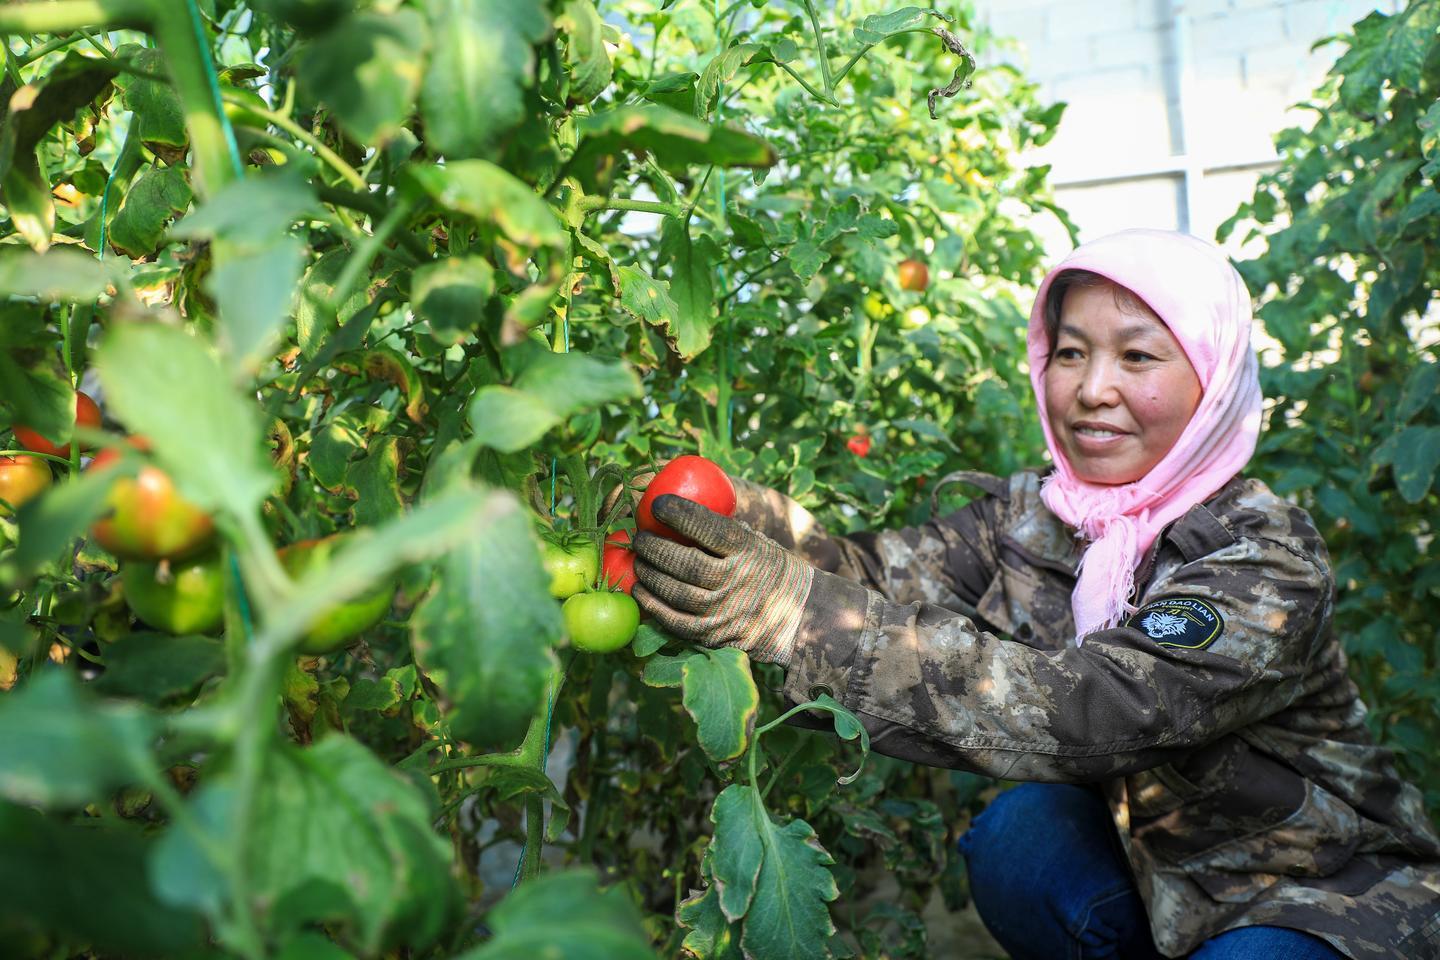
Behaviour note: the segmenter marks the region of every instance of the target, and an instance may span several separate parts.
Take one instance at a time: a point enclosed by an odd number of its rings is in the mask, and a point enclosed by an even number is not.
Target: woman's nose
[[[1101,361],[1093,361],[1086,366],[1079,384],[1078,395],[1079,401],[1086,406],[1093,407],[1114,406],[1118,401],[1119,397],[1117,373],[1112,364]]]

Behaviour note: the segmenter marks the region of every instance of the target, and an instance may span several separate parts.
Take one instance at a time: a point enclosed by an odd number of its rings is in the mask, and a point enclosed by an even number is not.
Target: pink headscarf
[[[1041,496],[1050,510],[1087,542],[1072,600],[1078,646],[1089,633],[1118,625],[1134,609],[1129,602],[1138,565],[1164,527],[1213,494],[1245,466],[1255,449],[1262,416],[1257,360],[1251,345],[1252,306],[1244,282],[1218,247],[1183,233],[1150,229],[1130,229],[1082,244],[1045,276],[1030,315],[1027,340],[1032,384],[1039,404],[1046,441],[1056,468],[1042,487]],[[1055,275],[1066,270],[1089,270],[1131,290],[1157,314],[1178,340],[1199,379],[1203,391],[1195,414],[1169,452],[1145,477],[1128,484],[1102,485],[1078,480],[1055,440],[1046,411],[1044,372],[1051,350],[1045,328],[1045,303]]]

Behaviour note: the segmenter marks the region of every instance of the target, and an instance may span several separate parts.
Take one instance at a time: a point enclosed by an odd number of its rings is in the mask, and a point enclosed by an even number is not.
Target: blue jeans
[[[1085,958],[1123,958],[1127,960],[1164,960],[1153,944],[1145,909],[1099,789],[1081,785],[1024,783],[1001,794],[975,820],[958,845],[967,862],[973,900],[986,927],[1014,960],[1081,960]],[[1193,960],[1342,960],[1344,956],[1323,940],[1303,932],[1280,927],[1255,926],[1233,930],[1211,938],[1188,956]]]

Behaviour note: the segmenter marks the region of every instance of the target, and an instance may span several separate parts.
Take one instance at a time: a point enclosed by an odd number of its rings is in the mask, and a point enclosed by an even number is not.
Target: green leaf
[[[767,54],[765,46],[753,43],[740,43],[727,49],[710,60],[703,70],[695,87],[693,115],[702,120],[708,120],[718,97],[721,87],[731,81],[739,69],[757,59],[764,59]]]
[[[594,871],[588,869],[576,869],[546,874],[529,881],[509,893],[486,919],[495,937],[483,946],[459,955],[458,960],[655,960],[638,911],[620,885],[601,892]]]
[[[74,807],[103,798],[108,791],[140,780],[154,730],[151,718],[132,706],[98,704],[71,676],[54,669],[43,669],[24,686],[0,699],[0,762],[0,796],[20,804],[48,807]]]
[[[710,341],[711,328],[707,325],[695,326],[692,319],[681,315],[680,308],[671,295],[669,284],[648,275],[638,267],[622,266],[618,270],[621,287],[621,306],[627,313],[644,322],[661,329],[670,345],[683,359],[691,359],[706,348]]]
[[[735,932],[720,907],[718,890],[714,885],[706,887],[701,893],[682,902],[677,910],[676,916],[678,924],[688,930],[682,944],[687,956],[692,956],[702,960],[739,960],[740,956]]]
[[[172,227],[171,233],[174,237],[189,239],[223,240],[238,245],[263,249],[274,243],[277,234],[284,234],[298,220],[319,214],[319,206],[312,186],[297,174],[282,172],[275,174],[247,177],[228,184],[205,203]]]
[[[411,299],[415,314],[429,324],[431,334],[438,342],[448,346],[458,343],[478,329],[483,321],[485,303],[495,294],[494,271],[490,264],[479,256],[450,257],[418,268],[413,274]]]
[[[711,238],[703,234],[693,242],[687,226],[678,219],[668,219],[662,231],[661,254],[669,260],[672,271],[670,292],[676,304],[678,329],[692,331],[687,342],[693,353],[699,353],[710,343],[712,329],[718,318],[713,283],[714,265],[724,259],[723,253]]]
[[[366,450],[366,439],[361,430],[363,423],[348,411],[342,411],[336,418],[320,426],[316,430],[305,462],[315,480],[328,491],[338,494],[343,489],[348,463]]]
[[[643,682],[648,686],[660,688],[681,687],[684,677],[684,667],[689,656],[651,655],[645,664],[642,676]]]
[[[566,232],[555,212],[528,185],[500,167],[483,160],[466,160],[439,166],[413,167],[408,173],[418,186],[442,206],[485,223],[493,222],[514,242],[529,247],[562,247],[566,241]]]
[[[765,847],[756,829],[754,807],[759,805],[753,788],[735,783],[721,792],[713,804],[710,818],[716,827],[715,836],[708,850],[706,859],[718,892],[718,904],[724,916],[731,921],[741,920],[751,907],[765,854]]]
[[[157,706],[172,698],[195,690],[202,682],[224,672],[226,664],[223,644],[218,640],[200,636],[174,636],[158,633],[140,633],[130,635],[106,648],[106,670],[95,682],[95,688],[104,694],[139,699]]]
[[[205,282],[205,289],[214,297],[220,313],[220,338],[230,359],[241,369],[254,369],[268,356],[289,314],[293,296],[305,265],[306,244],[297,237],[281,235],[262,246],[239,246],[226,242],[217,242],[214,248],[214,267]]]
[[[719,762],[735,759],[745,751],[754,727],[759,698],[751,673],[748,657],[739,649],[727,647],[698,653],[686,659],[683,669],[683,705],[696,723],[699,745],[712,760]]]
[[[351,254],[347,249],[334,249],[323,254],[309,266],[299,286],[293,308],[298,344],[305,359],[313,359],[318,355],[321,348],[340,326],[355,316],[366,304],[366,292],[363,285],[357,285],[338,309],[331,303],[335,290],[335,285],[343,272]]]
[[[773,166],[778,158],[774,148],[765,140],[732,127],[708,124],[696,118],[662,106],[650,104],[618,107],[575,119],[581,141],[571,166],[578,171],[593,170],[600,157],[646,150],[668,170],[681,171],[692,165],[710,165],[760,168]]]
[[[0,402],[12,417],[12,422],[25,424],[45,435],[63,443],[74,431],[75,395],[67,380],[55,371],[53,357],[30,350],[17,350],[12,353],[0,353]],[[31,364],[25,367],[16,357]]]
[[[790,250],[787,258],[792,269],[803,282],[808,282],[830,258],[830,254],[809,241],[802,241],[795,244]]]
[[[151,151],[171,162],[182,159],[188,138],[183,105],[178,94],[168,82],[126,72],[116,79],[121,88],[123,105],[134,113],[135,132]],[[125,44],[116,50],[117,57],[127,58],[131,66],[142,73],[166,77],[169,68],[161,51],[136,44]]]
[[[568,100],[573,103],[582,104],[590,102],[608,87],[612,78],[612,68],[608,52],[604,45],[601,19],[592,0],[565,0],[563,11],[556,19],[556,27],[567,35],[566,63],[570,81]]]
[[[157,459],[185,495],[205,509],[223,508],[238,515],[257,508],[276,480],[266,452],[256,404],[238,393],[212,351],[197,337],[166,325],[113,324],[97,352],[96,362],[110,408],[131,432],[147,436]]]
[[[332,733],[309,748],[279,742],[270,747],[246,831],[237,821],[240,812],[229,799],[233,781],[226,775],[217,776],[202,786],[198,800],[213,843],[243,860],[262,920],[272,935],[285,936],[318,921],[345,926],[364,955],[378,954],[384,945],[400,943],[421,950],[433,942],[451,916],[458,899],[449,870],[450,845],[432,832],[430,803],[416,785],[348,736]],[[157,865],[184,874],[179,865],[204,862],[190,835],[173,830],[162,845]],[[210,902],[216,892],[204,883],[191,892],[165,885],[169,895],[196,895]]]
[[[420,91],[420,85],[429,32],[425,19],[414,10],[400,9],[390,13],[366,11],[350,15],[303,47],[297,74],[305,92],[330,107],[348,137],[362,144],[378,144],[395,135],[408,117]],[[448,107],[453,111],[462,111],[462,104],[487,102],[478,90],[461,91]],[[457,22],[443,26],[444,36],[467,33],[466,24]],[[437,60],[446,56],[443,44],[436,56]]]
[[[51,246],[55,223],[55,210],[49,184],[41,171],[33,150],[16,154],[12,165],[0,178],[0,197],[8,211],[11,222],[31,248],[43,254]]]
[[[125,195],[124,202],[110,223],[107,238],[113,249],[134,258],[146,257],[155,253],[163,243],[166,229],[172,219],[187,209],[193,197],[184,167],[156,167],[147,170]]]
[[[49,300],[91,302],[102,296],[110,285],[115,265],[103,263],[79,251],[66,247],[59,247],[42,254],[27,250],[15,250],[0,255],[0,295],[34,297]]]
[[[1402,423],[1409,421],[1433,402],[1440,393],[1440,363],[1432,362],[1420,362],[1412,371],[1407,379],[1401,399],[1396,412],[1397,420]]]
[[[744,917],[741,945],[746,957],[803,960],[829,957],[826,942],[834,930],[826,904],[838,896],[838,888],[826,865],[834,862],[805,821],[796,818],[780,828],[771,820],[753,787],[738,784],[727,787],[713,804],[711,818],[717,829],[707,858],[720,893],[720,904],[731,921]]]
[[[902,8],[885,14],[866,16],[859,27],[854,28],[854,36],[860,43],[873,45],[883,42],[887,37],[904,32],[929,28],[928,18],[934,18],[946,22],[953,22],[953,17],[947,16],[935,10],[911,6]]]
[[[486,386],[478,390],[470,408],[470,420],[478,442],[506,453],[526,448],[571,415],[608,403],[642,395],[638,377],[626,364],[579,353],[554,353],[528,340],[512,349],[518,369],[512,386]]]
[[[523,92],[534,81],[534,45],[550,34],[551,20],[541,0],[423,0],[435,45],[419,100],[425,121],[427,141],[439,152],[455,160],[480,156],[490,149],[499,136],[525,119]]]
[[[444,714],[455,736],[483,748],[512,748],[518,743],[542,700],[555,663],[551,648],[561,635],[560,611],[549,594],[549,578],[542,566],[530,519],[512,494],[490,493],[496,505],[489,522],[441,559],[435,587],[413,614],[411,622],[416,661],[448,700]],[[496,590],[504,589],[504,603],[496,602]]]
[[[371,440],[366,456],[350,464],[346,472],[345,487],[356,503],[352,511],[355,523],[360,526],[375,525],[400,515],[405,507],[399,491],[399,476],[400,458],[398,438],[393,436],[376,436]]]
[[[1396,485],[1402,497],[1409,503],[1418,503],[1425,498],[1431,487],[1436,470],[1440,467],[1440,427],[1410,426],[1400,436],[1393,460],[1393,471]]]
[[[205,941],[205,929],[198,915],[165,905],[154,895],[148,876],[148,857],[154,843],[144,829],[115,821],[70,823],[53,820],[37,811],[0,802],[0,927],[10,938],[17,931],[32,931],[53,937],[52,942],[86,943],[89,952],[98,956],[172,957],[197,956]],[[23,951],[23,937],[6,945]]]
[[[631,644],[631,649],[635,656],[643,658],[651,656],[665,646],[672,638],[661,630],[649,624],[641,624]]]

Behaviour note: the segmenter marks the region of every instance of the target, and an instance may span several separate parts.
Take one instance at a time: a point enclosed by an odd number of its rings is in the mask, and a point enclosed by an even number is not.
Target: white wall
[[[1183,229],[1207,239],[1252,191],[1260,174],[1274,166],[1273,136],[1282,129],[1310,122],[1302,111],[1287,109],[1308,97],[1344,48],[1331,42],[1311,51],[1318,40],[1342,32],[1375,9],[1395,13],[1401,0],[999,0],[975,0],[981,23],[1016,42],[981,58],[1010,59],[1041,85],[1041,99],[1070,103],[1055,139],[1031,158],[1032,163],[1050,163],[1058,200],[1080,227],[1082,241],[1131,225]],[[1070,245],[1058,227],[1045,238],[1051,257],[1063,254]]]

